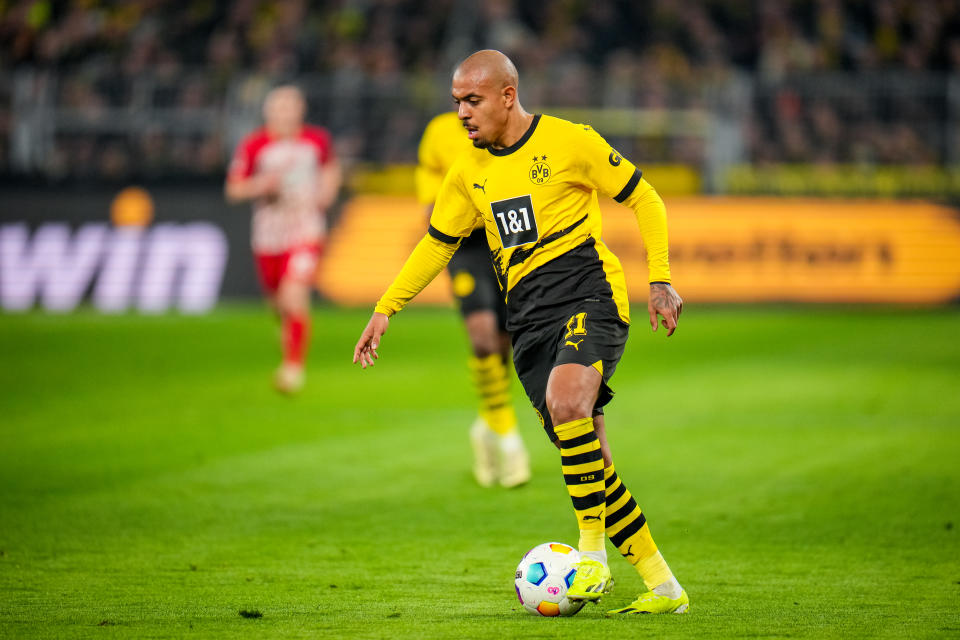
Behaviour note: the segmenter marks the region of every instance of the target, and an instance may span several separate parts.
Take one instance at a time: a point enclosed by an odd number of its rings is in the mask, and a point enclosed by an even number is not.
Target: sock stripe
[[[638,505],[632,497],[631,497],[624,506],[613,512],[608,515],[606,521],[607,527],[611,528],[629,515],[635,510],[639,509]]]
[[[597,493],[599,493],[600,489],[592,485],[592,483],[567,485],[568,494],[572,497],[585,497]]]
[[[589,443],[576,447],[564,447],[561,451],[561,456],[571,456],[595,450],[599,451],[600,449],[599,441],[595,442]]]
[[[619,479],[615,471],[611,474],[606,476],[605,482],[605,486],[609,488]]]
[[[509,386],[509,378],[506,377],[505,370],[497,372],[491,372],[491,375],[475,375],[474,377],[475,381],[486,386]]]
[[[479,357],[472,357],[469,364],[472,369],[480,371],[487,370],[500,366],[504,366],[502,360],[498,354],[492,354],[481,358]]]
[[[482,396],[482,408],[486,410],[491,410],[498,406],[502,406],[508,403],[509,399],[509,394],[505,393],[501,393],[499,394],[492,394],[488,396]]]
[[[487,380],[476,380],[478,386],[484,391],[490,392],[499,391],[505,391],[509,389],[509,380],[505,379],[491,379]]]
[[[619,548],[625,541],[644,527],[646,523],[645,515],[641,512],[637,518],[628,524],[618,532],[609,536],[612,543]]]
[[[579,476],[588,474],[594,477],[592,481],[597,481],[596,475],[597,473],[595,465],[595,462],[588,462],[583,464],[567,466],[566,465],[562,466],[561,470],[564,475]]]
[[[562,466],[570,466],[581,465],[587,463],[592,463],[602,459],[602,453],[598,444],[597,448],[581,453],[570,455],[561,455],[561,462]]]
[[[590,432],[567,439],[563,438],[562,432],[557,434],[562,444],[562,448],[571,448],[583,445],[597,440],[595,432],[591,431]]]
[[[491,377],[497,375],[501,369],[505,368],[503,364],[496,359],[496,356],[490,356],[491,360],[489,362],[485,360],[474,361],[470,367],[477,376],[484,376]]]
[[[627,490],[616,502],[607,502],[606,506],[609,513],[613,513],[621,509],[632,497]]]
[[[610,525],[607,529],[607,533],[612,536],[618,533],[626,527],[642,514],[642,511],[636,506],[632,511],[628,512],[625,517],[621,517],[617,523]]]
[[[508,393],[510,386],[508,382],[503,382],[477,381],[476,385],[480,394],[483,395],[493,395],[499,393]]]
[[[606,501],[607,506],[609,507],[616,503],[626,492],[626,486],[621,483],[617,488],[607,494]],[[609,485],[607,491],[609,491]]]
[[[602,500],[601,492],[598,491],[581,497],[579,496],[570,496],[575,510],[579,512],[596,507],[602,503],[601,498]]]

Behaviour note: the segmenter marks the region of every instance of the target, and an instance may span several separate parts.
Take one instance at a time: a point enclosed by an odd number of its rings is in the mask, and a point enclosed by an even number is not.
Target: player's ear
[[[516,88],[511,86],[506,86],[502,91],[502,97],[503,103],[506,108],[511,108],[516,100]]]

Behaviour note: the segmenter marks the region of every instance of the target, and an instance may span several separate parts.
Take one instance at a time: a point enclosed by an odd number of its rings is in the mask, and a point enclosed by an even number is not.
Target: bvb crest
[[[549,181],[552,175],[551,167],[545,162],[546,158],[546,155],[541,156],[533,156],[533,163],[529,171],[529,180],[535,184],[543,184]]]

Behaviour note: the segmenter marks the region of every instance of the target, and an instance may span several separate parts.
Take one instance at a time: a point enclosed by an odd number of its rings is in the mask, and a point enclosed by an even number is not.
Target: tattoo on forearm
[[[667,285],[661,284],[652,284],[650,291],[650,301],[654,306],[656,308],[660,309],[673,306],[674,304],[671,288]]]

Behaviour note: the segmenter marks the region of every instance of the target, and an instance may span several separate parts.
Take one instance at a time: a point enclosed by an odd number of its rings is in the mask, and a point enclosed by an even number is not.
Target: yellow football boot
[[[622,608],[608,611],[607,616],[625,614],[629,615],[636,614],[652,614],[673,613],[677,614],[686,613],[689,609],[689,597],[684,589],[679,598],[673,599],[650,591],[640,594],[637,599],[627,606]]]
[[[566,594],[569,600],[579,600],[595,602],[612,589],[614,584],[610,570],[606,565],[590,558],[585,557],[574,565],[576,572],[574,579]]]

